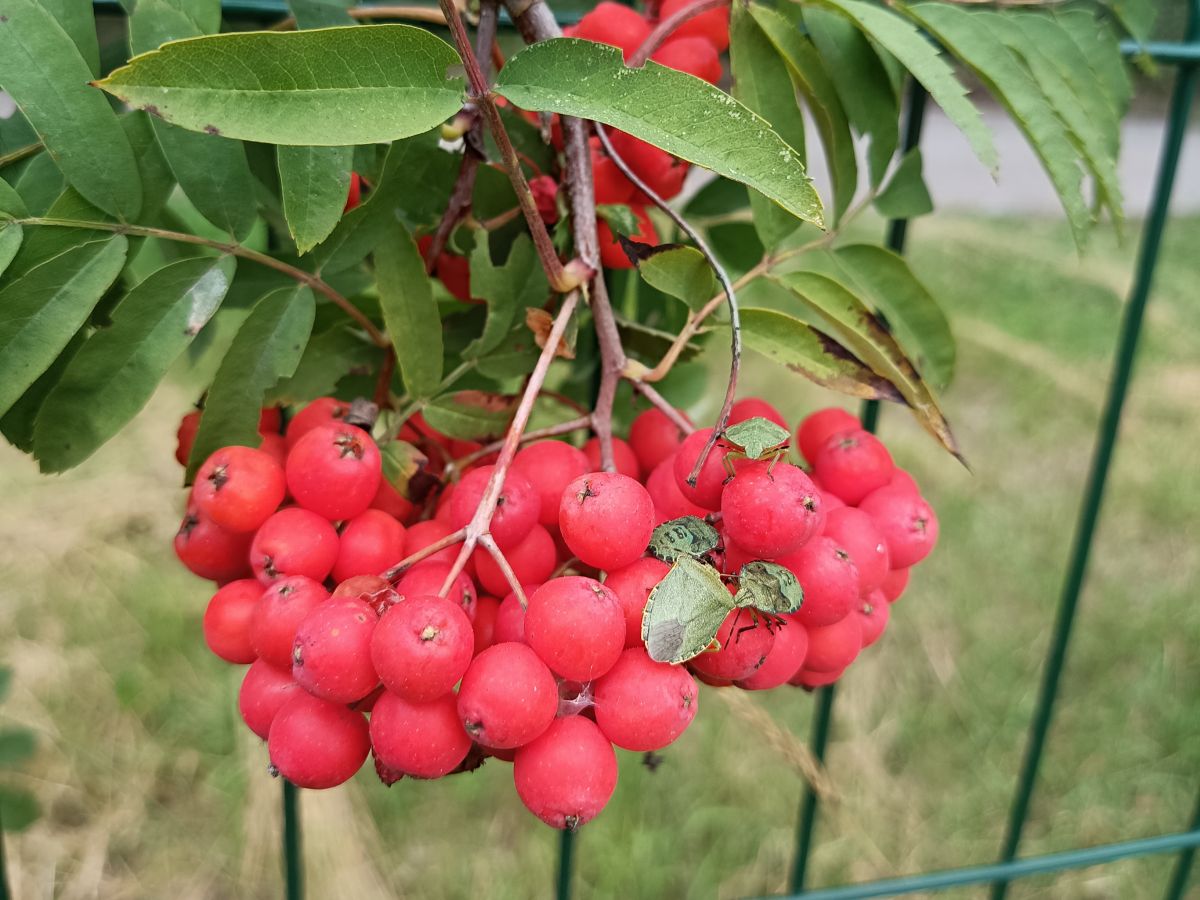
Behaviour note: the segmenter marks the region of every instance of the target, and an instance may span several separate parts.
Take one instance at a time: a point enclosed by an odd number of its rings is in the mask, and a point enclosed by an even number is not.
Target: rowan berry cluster
[[[615,747],[638,752],[660,751],[680,736],[698,712],[696,680],[757,691],[790,683],[807,687],[831,683],[886,627],[890,607],[937,538],[937,520],[911,480],[854,417],[836,408],[815,413],[800,424],[796,439],[812,473],[785,461],[786,443],[769,458],[751,459],[724,439],[707,459],[694,486],[687,479],[710,431],[684,433],[657,408],[638,415],[627,440],[613,439],[617,472],[600,472],[596,438],[579,448],[562,439],[530,443],[518,451],[507,471],[489,531],[511,571],[480,547],[456,575],[454,535],[474,518],[496,468],[475,443],[450,440],[414,416],[398,436],[432,449],[438,466],[469,455],[458,474],[420,504],[405,497],[382,475],[381,452],[369,432],[346,421],[351,405],[324,397],[299,410],[283,429],[279,410],[263,410],[261,447],[229,446],[214,452],[198,469],[175,550],[188,569],[220,584],[203,617],[204,636],[212,651],[231,664],[248,665],[238,703],[247,727],[267,742],[271,768],[303,788],[330,788],[351,778],[372,753],[380,780],[431,779],[476,768],[488,757],[511,762],[518,795],[533,813],[552,826],[571,829],[593,818],[607,803],[618,780]],[[643,638],[647,601],[672,567],[648,552],[656,526],[687,515],[717,523],[722,538],[708,562],[730,579],[751,559],[773,560],[793,573],[805,592],[797,613],[767,616],[739,608],[729,613],[712,646],[679,666],[652,659]],[[749,398],[736,404],[731,425],[750,419],[786,424],[770,404]],[[193,413],[181,425],[179,457],[186,461],[198,418]],[[423,551],[423,558],[404,568],[396,564]]]

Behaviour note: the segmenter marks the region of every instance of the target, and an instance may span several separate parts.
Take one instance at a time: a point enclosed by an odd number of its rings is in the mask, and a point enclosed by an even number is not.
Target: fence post
[[[575,838],[575,833],[569,829],[563,829],[560,833],[558,852],[558,864],[556,880],[556,900],[569,900],[572,895],[573,854]]]
[[[283,779],[282,790],[283,823],[282,834],[286,900],[303,900],[304,895],[303,876],[303,857],[300,833],[299,802],[298,790],[288,779]]]
[[[3,823],[0,819],[0,900],[10,900],[10,891],[8,879],[5,852]]]
[[[1014,859],[1018,851],[1051,721],[1075,616],[1082,588],[1130,380],[1142,325],[1168,215],[1170,200],[1194,95],[1196,70],[1194,61],[1180,65],[1173,91],[1153,198],[1140,249],[1129,300],[1122,317],[1113,369],[1079,516],[1036,707],[999,860],[1004,863]],[[1200,0],[1191,0],[1186,40],[1194,41],[1200,38]],[[1009,881],[999,881],[993,885],[992,900],[1004,900]]]
[[[812,849],[819,799],[811,785],[807,785],[802,802],[800,818],[797,829],[796,850],[790,881],[790,888],[793,893],[803,893],[807,872],[808,860]],[[907,153],[919,146],[928,96],[923,87],[915,79],[909,79],[900,153]],[[835,684],[818,689],[810,742],[812,751],[819,764],[824,762],[830,728],[835,691]],[[899,219],[888,222],[887,247],[897,253],[902,253],[906,243],[908,219]],[[862,408],[861,419],[865,429],[874,433],[879,417],[879,405],[877,401],[867,401]]]

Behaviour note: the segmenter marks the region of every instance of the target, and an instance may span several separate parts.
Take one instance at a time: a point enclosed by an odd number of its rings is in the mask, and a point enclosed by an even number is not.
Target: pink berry
[[[500,601],[493,597],[482,595],[477,598],[475,619],[471,622],[473,634],[473,646],[472,657],[478,654],[495,643],[495,625],[500,605]]]
[[[911,569],[891,569],[885,577],[880,588],[886,601],[890,603],[894,602],[902,596],[909,582]]]
[[[250,532],[256,530],[278,507],[287,493],[282,467],[269,453],[243,446],[229,446],[216,451],[203,463],[197,472],[192,494],[196,506],[220,527],[233,532]]]
[[[612,591],[593,579],[576,576],[568,576],[548,581],[529,597],[525,618],[525,641],[559,677],[580,682],[592,681],[607,672],[621,655],[626,635],[626,624],[620,601]]]
[[[863,650],[875,643],[882,635],[887,626],[890,616],[890,605],[883,596],[881,591],[875,591],[867,598],[862,601],[859,609],[854,612],[859,619],[862,632],[862,644]]]
[[[450,535],[455,529],[441,521],[431,519],[415,523],[405,530],[403,556],[408,557]],[[443,562],[449,564],[453,563],[459,551],[459,545],[451,545],[427,557],[423,562]]]
[[[456,710],[456,697],[449,692],[428,702],[415,702],[386,690],[376,702],[370,718],[370,738],[376,757],[388,768],[413,777],[430,779],[442,777],[456,769],[469,752],[472,741],[463,729]]]
[[[502,600],[498,609],[494,630],[493,644],[511,642],[525,643],[525,610],[516,594],[510,592]],[[527,598],[540,586],[539,584],[521,585]]]
[[[830,672],[841,671],[855,659],[861,650],[863,639],[861,617],[857,615],[849,615],[840,621],[829,626],[808,628],[809,645],[804,664],[805,669],[818,672]]]
[[[641,469],[638,458],[630,444],[618,437],[613,437],[612,441],[613,445],[614,461],[616,472],[639,481],[641,477]],[[601,460],[599,439],[594,437],[584,443],[583,451],[589,462],[589,471],[596,472],[601,471]],[[623,251],[617,251],[623,255]]]
[[[405,600],[390,607],[379,620],[371,639],[370,656],[375,670],[388,691],[411,702],[424,703],[451,692],[470,664],[474,647],[474,634],[470,621],[459,606],[436,596],[408,596]]]
[[[510,471],[522,475],[533,487],[538,494],[540,505],[538,522],[547,528],[556,529],[558,525],[558,508],[563,489],[574,479],[592,470],[586,455],[579,449],[562,441],[546,440],[530,444],[519,451],[513,459]]]
[[[457,716],[467,734],[484,746],[503,750],[523,746],[542,734],[555,719],[559,701],[557,684],[549,669],[526,644],[506,642],[493,645],[474,659],[463,678],[457,698]]]
[[[548,578],[557,566],[557,550],[554,540],[545,527],[539,524],[533,526],[523,540],[505,551],[505,555],[519,583],[534,582],[540,583]],[[474,556],[476,576],[483,590],[502,597],[512,589],[493,556],[484,549],[476,549]]]
[[[652,407],[640,413],[633,421],[629,433],[629,444],[638,460],[641,471],[649,473],[654,471],[659,464],[677,451],[686,436],[663,412],[656,408]]]
[[[404,496],[390,483],[386,477],[381,477],[379,487],[370,507],[387,513],[401,523],[406,524],[412,523],[419,511],[418,506]]]
[[[223,583],[251,575],[248,553],[253,535],[228,531],[217,525],[199,511],[198,507],[191,502],[174,540],[174,549],[177,556],[187,569],[199,577]]]
[[[375,509],[368,509],[346,523],[340,534],[339,554],[332,571],[333,579],[340,582],[357,575],[379,574],[399,562],[404,556],[405,528],[394,518],[385,512]]]
[[[362,714],[351,710],[342,704],[326,701],[297,690],[277,712],[270,726],[268,748],[271,764],[278,773],[299,787],[313,789],[332,788],[347,781],[359,770],[370,749],[367,721]]]
[[[741,467],[736,476],[726,487],[721,498],[722,519],[726,533],[734,543],[761,558],[772,559],[791,552],[802,546],[815,534],[819,519],[820,496],[815,485],[800,468],[784,462],[757,461]]]
[[[516,752],[513,769],[517,792],[525,806],[543,821],[555,828],[574,830],[595,817],[607,803],[615,789],[618,773],[615,752],[596,724],[580,715],[556,720],[539,738]]]
[[[849,505],[855,505],[870,493],[888,484],[894,472],[894,464],[888,451],[880,440],[865,430],[858,429],[832,435],[822,446],[813,462],[814,471],[824,489],[836,495]]]
[[[257,531],[250,546],[250,563],[260,582],[267,585],[286,575],[303,575],[319,582],[327,577],[336,561],[339,550],[339,537],[329,521],[316,513],[299,507],[290,507],[275,513]]]
[[[786,420],[776,407],[766,401],[756,397],[748,397],[739,400],[734,403],[731,409],[728,425],[733,425],[754,418],[764,418],[776,424],[785,429],[790,429]]]
[[[605,570],[620,568],[631,563],[645,552],[654,527],[654,505],[645,488],[632,478],[618,473],[592,473],[572,481],[564,491],[560,503],[559,522],[563,538],[573,554],[588,565]]]
[[[726,451],[719,444],[713,447],[707,458],[694,487],[688,484],[687,480],[702,450],[713,430],[707,427],[694,432],[685,439],[674,459],[673,469],[677,485],[685,499],[710,511],[719,510],[728,473],[722,461]]]
[[[890,565],[895,568],[907,568],[921,561],[931,552],[937,541],[939,528],[937,518],[929,504],[921,497],[902,487],[894,488],[888,487],[873,492],[861,501],[859,508],[873,519],[888,545]]]
[[[291,418],[286,429],[286,439],[289,450],[302,437],[315,428],[323,426],[340,424],[350,409],[349,403],[330,397],[323,397],[312,401]]]
[[[674,469],[675,454],[673,453],[654,468],[646,483],[646,488],[654,503],[656,524],[685,516],[695,516],[701,518],[707,515],[710,511],[693,503],[687,499],[679,488],[675,478]]]
[[[713,47],[705,38],[684,36],[671,38],[650,56],[651,60],[669,68],[687,73],[713,84],[720,81],[723,71],[718,52]]]
[[[238,706],[241,717],[253,733],[264,740],[268,737],[271,724],[281,708],[299,689],[292,678],[289,670],[276,667],[259,658],[247,670],[239,690]]]
[[[697,688],[694,680],[684,667],[652,661],[642,647],[631,647],[623,652],[617,662],[594,686],[594,701],[596,722],[604,736],[615,745],[631,751],[652,751],[662,749],[681,735],[696,715],[698,700]]]
[[[693,670],[724,680],[735,681],[747,679],[765,663],[775,641],[774,627],[769,628],[763,615],[747,609],[735,609],[728,614],[717,633],[716,638],[721,646],[719,651],[704,651],[689,662]]]
[[[288,455],[286,469],[288,491],[299,505],[332,520],[351,519],[367,510],[375,498],[382,475],[381,454],[368,433],[352,425],[341,424],[316,427],[294,443]]]
[[[418,564],[404,574],[396,584],[396,591],[403,596],[439,596],[444,583],[452,568],[451,564],[424,561]],[[455,578],[446,597],[453,603],[461,607],[470,620],[474,615],[477,592],[474,584],[464,571]]]
[[[575,27],[573,37],[611,45],[622,49],[627,59],[650,34],[651,26],[641,15],[631,8],[611,0],[603,0],[581,18]]]
[[[920,490],[915,480],[911,474],[897,466],[894,470],[892,478],[886,487],[897,489],[902,489],[910,491],[915,494],[920,495]]]
[[[540,497],[530,482],[522,475],[509,471],[506,476],[490,527],[491,534],[499,546],[504,549],[514,546],[526,536],[530,528],[538,522],[541,508]],[[495,466],[482,466],[466,473],[456,486],[448,504],[450,526],[454,529],[463,527],[469,523],[477,511],[494,471]]]
[[[832,539],[849,555],[859,573],[859,595],[866,595],[881,585],[890,568],[888,548],[884,537],[869,515],[855,508],[847,507],[834,510],[828,514],[824,534]]]
[[[849,554],[830,536],[821,534],[793,553],[779,559],[779,563],[793,571],[803,590],[803,602],[795,616],[802,625],[818,627],[833,624],[849,615],[858,600],[860,575]]]
[[[298,627],[311,611],[329,599],[330,593],[319,583],[304,576],[287,576],[274,581],[262,594],[252,622],[251,639],[258,657],[273,665],[290,671],[294,641]]]
[[[775,628],[775,639],[763,665],[749,677],[738,681],[738,686],[747,690],[767,690],[786,684],[800,669],[804,663],[808,648],[808,632],[795,616],[784,615],[784,624]]]
[[[236,664],[251,663],[257,657],[251,639],[251,624],[262,593],[262,585],[253,579],[241,579],[226,584],[215,593],[209,602],[203,618],[203,630],[206,642],[212,652],[225,661]]]
[[[810,414],[799,424],[796,435],[796,442],[802,456],[811,465],[815,462],[818,451],[833,434],[862,428],[859,419],[845,410],[837,407],[830,407]]]
[[[643,557],[624,567],[608,573],[603,585],[615,594],[620,604],[625,620],[625,648],[642,647],[641,630],[644,611],[650,593],[670,570],[670,565],[651,557]]]
[[[376,612],[357,600],[340,600],[323,604],[308,614],[298,629],[293,647],[292,674],[298,684],[315,696],[334,702],[346,704],[361,699],[373,690],[380,681],[372,664],[370,651],[372,634],[378,621]]]

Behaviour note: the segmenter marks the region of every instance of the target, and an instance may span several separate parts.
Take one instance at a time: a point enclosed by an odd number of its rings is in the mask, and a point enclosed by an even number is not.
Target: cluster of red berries
[[[680,736],[697,714],[697,682],[759,690],[790,683],[807,687],[830,683],[881,634],[911,567],[929,552],[937,537],[937,521],[909,476],[895,466],[883,445],[841,409],[822,410],[801,422],[796,438],[813,474],[781,459],[741,459],[719,442],[692,486],[687,479],[710,430],[685,435],[658,409],[639,414],[627,440],[613,439],[617,472],[599,472],[599,445],[594,438],[581,449],[559,439],[531,443],[515,454],[489,530],[513,572],[479,548],[459,575],[450,579],[460,546],[445,546],[403,571],[394,584],[381,576],[401,560],[448,538],[473,518],[495,468],[485,457],[420,507],[404,498],[381,475],[381,452],[368,432],[346,421],[350,405],[325,397],[298,411],[282,433],[278,410],[263,411],[264,446],[222,448],[199,467],[175,550],[189,570],[220,583],[203,616],[206,643],[222,660],[248,666],[238,703],[247,726],[267,742],[272,769],[303,788],[328,788],[350,779],[372,752],[379,777],[388,785],[405,776],[429,779],[476,768],[487,756],[512,762],[516,790],[530,811],[552,826],[573,828],[593,818],[609,800],[618,778],[614,746],[639,753],[661,750]],[[688,514],[718,522],[724,541],[713,556],[721,571],[732,576],[749,559],[771,559],[791,570],[805,590],[803,604],[795,615],[728,617],[717,636],[719,646],[676,666],[651,659],[641,636],[648,597],[672,567],[647,553],[656,525]],[[438,435],[418,418],[405,427],[405,439],[437,442],[446,461],[479,448]],[[784,424],[777,410],[759,399],[738,402],[733,422],[760,417]],[[186,460],[195,418],[181,426],[181,456]]]

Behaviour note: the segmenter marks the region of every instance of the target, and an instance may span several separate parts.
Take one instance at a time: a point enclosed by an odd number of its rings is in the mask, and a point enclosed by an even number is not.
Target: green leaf
[[[54,226],[42,226],[31,229],[6,273],[5,284],[26,274],[35,267],[72,248],[107,239],[111,232],[95,229]],[[106,222],[112,219],[88,202],[73,189],[68,187],[64,192],[51,206],[46,214],[48,218],[77,221]]]
[[[190,484],[195,471],[211,453],[223,446],[232,445],[258,446],[261,439],[258,428],[263,398],[282,378],[289,377],[295,372],[312,329],[315,313],[315,303],[311,290],[301,286],[291,286],[270,292],[258,302],[244,321],[225,354],[213,380],[189,461],[187,479]]]
[[[804,170],[802,158],[765,121],[725,93],[695,77],[649,62],[639,69],[625,67],[619,49],[584,40],[558,39],[536,43],[513,56],[501,71],[495,89],[521,108],[583,117],[616,127],[682,158],[755,188],[801,219],[822,225],[821,202]]]
[[[41,153],[28,161],[13,184],[29,211],[30,215],[40,216],[45,215],[52,204],[64,191],[66,183],[61,171],[48,153]]]
[[[991,172],[997,169],[999,161],[990,131],[985,125],[978,109],[968,99],[967,92],[937,48],[910,23],[895,13],[864,0],[812,0],[813,4],[827,7],[847,16],[868,37],[897,58],[925,88],[950,119],[966,136],[976,155]]]
[[[916,146],[903,156],[887,184],[874,200],[874,204],[879,213],[889,219],[911,219],[927,214],[933,210],[933,202],[923,177],[922,171],[923,163],[920,148]]]
[[[0,369],[5,375],[0,381],[0,415],[4,414],[50,365],[84,323],[93,308],[120,272],[126,258],[127,242],[123,235],[73,248],[35,268],[0,291]]]
[[[502,434],[510,421],[516,405],[515,397],[473,390],[465,390],[442,396],[423,408],[422,414],[429,426],[451,437],[466,440],[490,439]]]
[[[97,77],[100,73],[100,55],[95,21],[91,3],[80,0],[39,0],[41,6],[53,16],[75,45],[80,55],[87,65],[92,75]]]
[[[1082,189],[1082,172],[1067,129],[1045,97],[1029,71],[1004,43],[986,18],[943,3],[920,3],[909,8],[909,12],[980,78],[1013,117],[1044,166],[1061,200],[1076,243],[1082,247],[1092,220]]]
[[[1105,96],[1111,109],[1116,110],[1119,116],[1123,116],[1128,109],[1132,94],[1132,86],[1116,35],[1113,30],[1089,11],[1081,9],[1066,9],[1055,14],[1056,21],[1069,36],[1089,63],[1096,85]]]
[[[72,338],[51,364],[0,419],[0,430],[12,445],[26,453],[33,454],[33,437],[37,417],[46,398],[56,385],[70,362],[89,337],[90,330],[85,324]]]
[[[1108,4],[1130,36],[1139,42],[1145,42],[1151,37],[1154,24],[1158,14],[1157,3],[1153,0],[1107,0]]]
[[[133,219],[141,208],[141,184],[131,148],[115,113],[103,96],[88,85],[93,75],[69,36],[40,3],[33,0],[4,0],[4,22],[0,24],[0,83],[19,105],[70,183],[94,205],[119,218]]]
[[[395,349],[397,362],[406,389],[414,399],[428,398],[436,394],[442,378],[443,348],[441,322],[430,279],[426,274],[423,260],[410,234],[400,223],[393,223],[375,252],[375,264],[381,306],[386,327]]]
[[[789,70],[776,49],[758,24],[742,5],[734,3],[733,7],[730,34],[730,63],[733,82],[733,96],[772,124],[783,140],[795,149],[801,160],[805,160],[806,149],[804,123]],[[773,247],[800,225],[800,221],[756,191],[750,194],[754,223],[764,245]]]
[[[941,390],[949,385],[953,377],[956,355],[956,344],[946,315],[929,291],[917,278],[904,258],[889,250],[875,245],[859,244],[840,247],[831,255],[839,265],[841,280],[856,288],[884,313],[889,327],[901,345],[905,347],[918,370],[934,389]]]
[[[653,529],[648,549],[652,555],[663,562],[672,563],[683,556],[699,559],[717,548],[720,543],[720,535],[714,527],[697,516],[685,516],[661,523]]]
[[[641,636],[650,657],[656,661],[677,664],[693,658],[711,645],[726,616],[733,608],[733,598],[726,589],[716,570],[686,555],[678,558],[668,573],[650,593],[643,614]]]
[[[350,186],[353,147],[302,147],[280,146],[278,150],[278,163],[284,214],[291,234],[301,254],[306,253],[330,235],[342,216]]]
[[[777,11],[752,4],[750,13],[786,63],[795,86],[804,96],[817,127],[831,176],[835,198],[833,220],[835,225],[849,206],[857,189],[857,162],[853,139],[846,114],[833,81],[812,42]]]
[[[816,312],[825,322],[834,337],[872,370],[895,386],[923,427],[957,458],[962,459],[949,425],[930,389],[887,329],[865,303],[842,284],[826,276],[811,272],[797,272],[782,276],[781,280],[809,308]]]
[[[10,728],[0,729],[0,768],[11,768],[31,757],[36,749],[36,742],[33,732],[26,729]]]
[[[134,154],[143,185],[143,206],[141,214],[142,221],[153,220],[165,205],[176,184],[176,179],[167,162],[155,133],[150,117],[142,112],[134,111],[122,117],[121,122]]]
[[[15,188],[0,178],[0,220],[26,216],[29,214],[22,198]]]
[[[20,247],[23,236],[22,226],[13,222],[0,220],[0,276],[15,256]]]
[[[833,84],[851,123],[858,132],[871,140],[867,155],[871,188],[876,187],[882,180],[899,143],[899,103],[880,57],[865,36],[844,17],[818,7],[805,7],[803,14],[804,22],[827,70],[837,74]]]
[[[867,399],[899,401],[901,396],[890,383],[873,372],[836,341],[793,316],[772,309],[746,308],[741,311],[741,331],[746,346],[818,384],[847,395]]]
[[[475,359],[486,355],[500,346],[510,331],[519,313],[528,307],[540,308],[550,294],[549,285],[531,240],[523,233],[514,242],[503,266],[494,265],[491,258],[490,239],[483,235],[477,241],[470,258],[470,277],[473,294],[486,299],[487,315],[483,333],[463,350],[463,359]]]
[[[425,30],[404,24],[364,27],[357,26],[285,33],[263,32],[221,34],[178,41],[138,57],[97,84],[128,103],[191,130],[274,144],[334,146],[390,141],[428,131],[460,110],[465,94],[464,78],[447,76],[461,62],[452,47]]]
[[[346,25],[355,23],[347,11],[352,4],[352,0],[289,0],[289,6],[297,22],[297,26],[301,29],[321,28]]]
[[[378,351],[358,334],[353,326],[338,325],[312,337],[308,343],[293,375],[283,380],[269,392],[269,398],[276,403],[293,404],[303,403],[333,393],[338,382],[355,368],[377,355]]]
[[[738,574],[738,589],[733,601],[737,607],[757,609],[770,614],[780,615],[796,612],[802,605],[804,594],[803,589],[795,575],[788,568],[773,562],[758,560],[744,564]]]
[[[481,375],[497,380],[520,377],[532,371],[536,364],[540,351],[529,328],[521,321],[506,335],[497,348],[477,360],[476,369]]]
[[[717,294],[717,284],[711,267],[705,256],[694,247],[678,245],[662,245],[645,258],[639,261],[637,268],[647,283],[658,290],[682,301],[693,311],[698,310]]]
[[[393,440],[380,448],[383,476],[396,491],[405,498],[418,503],[422,502],[432,489],[440,483],[438,477],[427,471],[428,457],[415,446],[402,440]]]
[[[3,831],[14,832],[23,831],[35,822],[41,813],[36,800],[29,792],[18,789],[0,787],[0,827]]]
[[[233,276],[235,259],[231,256],[187,259],[165,266],[142,281],[116,306],[111,325],[93,335],[71,361],[57,385],[44,402],[35,427],[34,447],[42,472],[60,472],[79,464],[120,430],[143,408],[172,364],[221,305]]]

